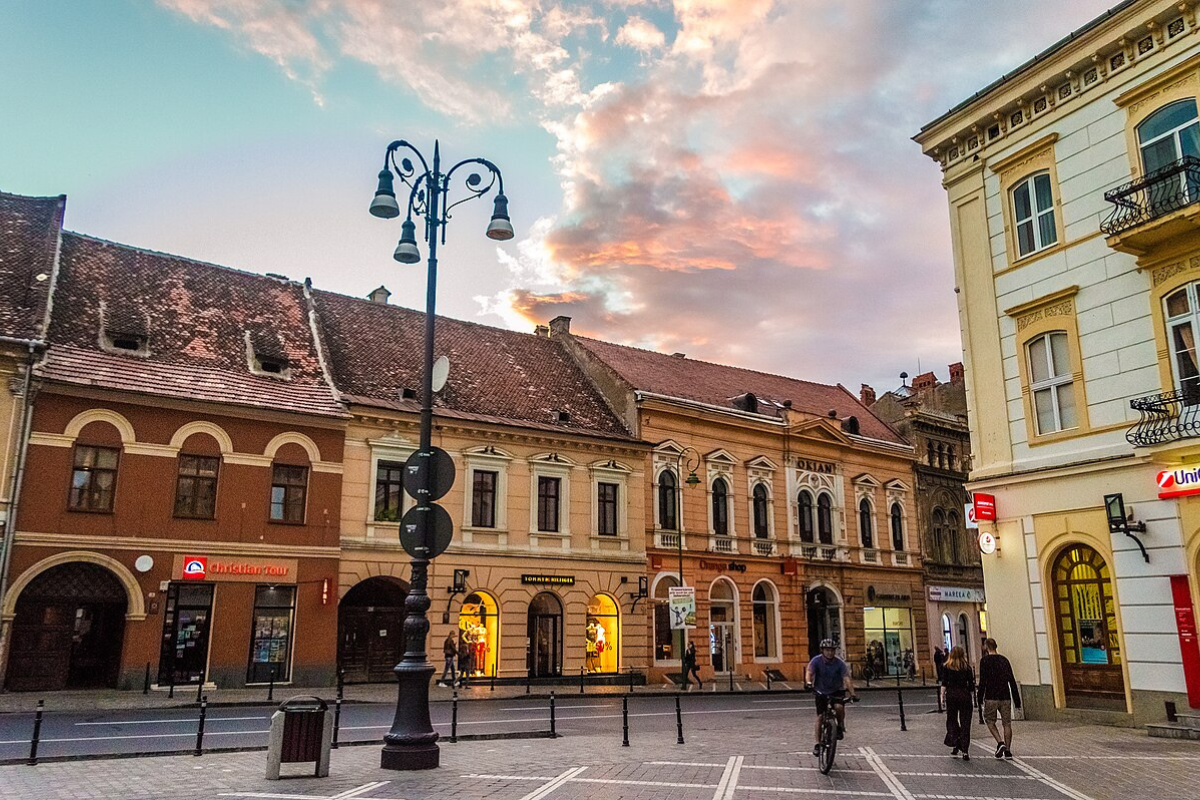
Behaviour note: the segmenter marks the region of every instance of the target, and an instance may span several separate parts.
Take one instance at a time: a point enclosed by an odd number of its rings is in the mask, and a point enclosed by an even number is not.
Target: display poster
[[[694,587],[669,587],[669,607],[671,614],[671,629],[691,629],[696,627],[696,608]]]

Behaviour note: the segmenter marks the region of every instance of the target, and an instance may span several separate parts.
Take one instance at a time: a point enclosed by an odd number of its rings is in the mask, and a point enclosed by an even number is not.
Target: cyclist
[[[843,739],[845,728],[845,703],[847,695],[856,699],[855,691],[848,665],[836,655],[836,646],[833,640],[827,638],[820,642],[821,654],[813,658],[806,667],[805,676],[805,683],[813,688],[815,697],[816,715],[813,755],[818,757],[820,753],[821,725],[821,718],[828,704],[832,702],[839,726],[838,738]]]

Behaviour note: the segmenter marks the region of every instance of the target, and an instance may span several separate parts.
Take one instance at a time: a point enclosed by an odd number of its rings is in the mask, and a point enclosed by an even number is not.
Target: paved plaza
[[[918,711],[908,717],[908,732],[900,732],[897,716],[889,709],[851,708],[849,732],[831,776],[820,775],[810,754],[810,712],[771,714],[748,706],[743,713],[696,714],[685,719],[686,745],[676,745],[673,726],[643,726],[631,719],[631,747],[622,747],[619,731],[591,729],[588,719],[564,720],[556,740],[498,740],[443,743],[441,769],[414,774],[379,770],[379,748],[371,744],[335,750],[329,779],[297,777],[276,782],[264,780],[264,752],[81,761],[0,768],[0,798],[149,800],[153,798],[249,798],[289,800],[424,800],[428,798],[495,798],[501,800],[635,800],[655,798],[674,800],[780,800],[784,798],[894,798],[898,800],[1111,800],[1133,797],[1196,798],[1200,745],[1151,738],[1136,730],[1019,721],[1013,763],[993,760],[986,731],[977,728],[972,762],[950,758],[941,744],[943,717]]]

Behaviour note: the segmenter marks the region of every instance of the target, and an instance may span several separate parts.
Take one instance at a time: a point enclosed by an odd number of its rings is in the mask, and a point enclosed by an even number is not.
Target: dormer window
[[[105,331],[102,340],[103,349],[113,353],[125,355],[149,356],[148,336],[141,333],[132,333]]]
[[[256,374],[283,379],[290,379],[290,364],[285,348],[273,332],[247,331],[246,338],[247,353],[250,370]]]
[[[258,357],[258,368],[263,372],[274,374],[282,374],[286,369],[288,363],[284,360],[267,357]]]

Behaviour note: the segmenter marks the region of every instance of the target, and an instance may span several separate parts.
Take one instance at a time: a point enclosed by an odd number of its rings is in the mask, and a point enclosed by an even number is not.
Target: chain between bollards
[[[207,710],[207,696],[202,696],[200,703],[200,714],[198,722],[197,735],[195,749],[193,755],[197,757],[202,756],[202,750],[204,733]]]
[[[628,696],[622,697],[623,738],[622,746],[629,747],[629,733],[628,710]]]
[[[897,689],[898,702],[899,706],[900,724],[900,730],[903,732],[907,731],[903,696],[903,692],[901,689]]]
[[[675,707],[677,726],[677,744],[685,744],[683,730],[680,700],[679,696],[675,695]]]
[[[458,706],[458,697],[456,689],[452,695],[452,707],[451,730],[449,741],[452,743],[457,743]]]
[[[31,740],[31,745],[30,754],[27,763],[31,766],[36,766],[38,762],[38,758],[37,754],[40,738],[40,733],[44,710],[44,700],[39,700],[35,716],[33,734]]]
[[[553,690],[550,693],[550,738],[556,738],[556,727],[555,704],[555,694]]]

